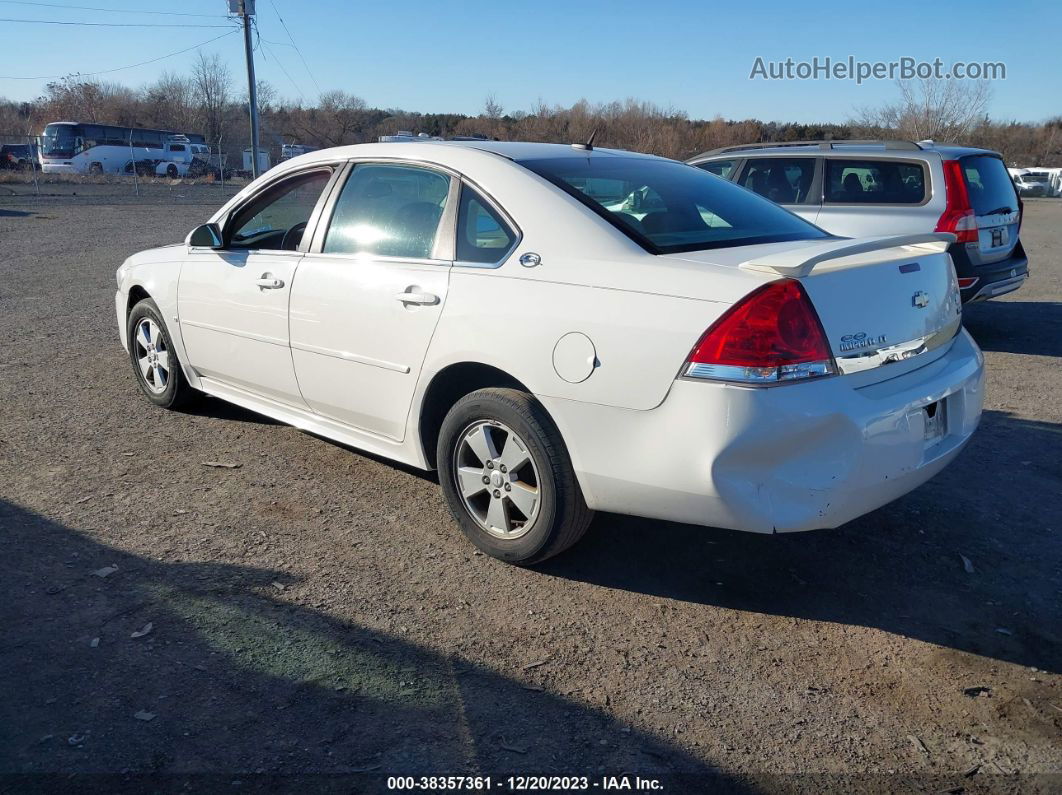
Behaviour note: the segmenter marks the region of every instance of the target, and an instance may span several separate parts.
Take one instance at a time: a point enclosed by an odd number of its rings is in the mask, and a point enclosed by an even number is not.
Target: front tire
[[[489,388],[466,395],[451,408],[441,426],[437,450],[439,477],[447,502],[463,533],[483,552],[501,560],[522,566],[540,562],[569,548],[581,538],[594,515],[586,505],[560,433],[541,405],[529,394],[515,389]]]
[[[171,179],[176,179],[180,176],[178,168],[175,165],[171,164],[167,166],[166,172],[167,176]]]
[[[127,328],[129,355],[141,391],[154,404],[165,408],[174,409],[186,404],[195,394],[193,388],[188,384],[158,307],[153,300],[146,298],[135,304],[129,315]]]

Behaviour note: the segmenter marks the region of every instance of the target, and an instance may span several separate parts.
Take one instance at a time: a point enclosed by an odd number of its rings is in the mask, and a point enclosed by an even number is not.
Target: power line
[[[274,1],[270,0],[270,4],[287,35],[292,45],[295,49],[303,65],[318,91],[319,95],[323,93],[319,84],[314,76],[288,28],[285,22],[281,16]]]
[[[238,28],[227,33],[184,49],[131,65],[93,72],[73,73],[79,76],[92,76],[121,71],[146,65],[185,53],[214,42],[238,32]],[[70,75],[58,75],[36,76],[31,77],[25,76],[12,76],[0,75],[0,79],[19,80],[59,79]]]
[[[0,18],[0,22],[46,24],[55,25],[76,26],[111,27],[186,28],[229,28],[231,25],[216,25],[164,23],[101,23],[26,19]]]
[[[27,0],[0,0],[0,3],[72,10],[82,10],[117,13],[163,15],[189,17],[216,18],[225,18],[227,15],[209,14],[199,14],[180,12],[120,9],[93,7],[52,3],[34,2]]]
[[[259,37],[259,43],[262,48],[263,56],[266,52],[270,53],[280,69],[290,82],[302,101],[306,99],[296,83],[283,65],[279,58],[267,47],[267,43]]]

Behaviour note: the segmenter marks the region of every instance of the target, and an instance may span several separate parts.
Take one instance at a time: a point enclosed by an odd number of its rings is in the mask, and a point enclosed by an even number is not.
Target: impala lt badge
[[[864,332],[854,334],[848,334],[841,337],[839,348],[841,352],[845,352],[875,346],[880,346],[886,342],[886,335],[871,336]]]
[[[912,305],[919,308],[924,308],[928,306],[930,301],[928,293],[924,291],[917,291],[912,298]]]

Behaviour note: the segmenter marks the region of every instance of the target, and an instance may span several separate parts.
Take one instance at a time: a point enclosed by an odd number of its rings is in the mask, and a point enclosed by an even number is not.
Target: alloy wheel
[[[169,352],[160,328],[151,318],[145,317],[138,322],[134,336],[135,355],[144,383],[149,391],[156,395],[164,393],[170,381],[170,371]]]
[[[519,538],[530,530],[538,514],[541,499],[539,472],[527,444],[509,427],[495,420],[482,420],[471,424],[462,432],[454,454],[454,478],[465,509],[476,522],[492,536],[507,540]]]

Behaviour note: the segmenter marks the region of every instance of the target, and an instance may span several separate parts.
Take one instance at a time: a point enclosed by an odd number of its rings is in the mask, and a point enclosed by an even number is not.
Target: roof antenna
[[[586,143],[572,143],[572,148],[589,151],[593,150],[593,145],[599,128],[595,127]]]

